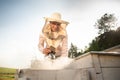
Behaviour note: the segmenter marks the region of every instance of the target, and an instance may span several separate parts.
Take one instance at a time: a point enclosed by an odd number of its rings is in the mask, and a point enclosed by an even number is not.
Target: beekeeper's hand
[[[49,55],[47,54],[51,52],[50,48],[47,48],[43,49],[43,54],[47,55]]]

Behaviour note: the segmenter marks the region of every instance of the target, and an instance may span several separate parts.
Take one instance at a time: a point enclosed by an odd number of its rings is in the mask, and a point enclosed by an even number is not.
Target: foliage
[[[77,47],[75,46],[71,43],[71,46],[68,52],[68,57],[73,58],[75,57],[75,54],[77,54]]]
[[[109,14],[105,13],[100,19],[99,18],[95,24],[96,28],[97,27],[99,31],[98,34],[100,35],[93,40],[92,41],[89,45],[89,47],[86,52],[91,51],[101,51],[106,49],[120,44],[120,34],[119,36],[120,32],[120,28],[119,27],[116,31],[111,29],[113,27],[115,27],[115,21],[117,20],[115,16],[113,14]]]
[[[104,32],[106,33],[100,35],[99,37],[100,39],[99,40],[99,44],[98,42],[100,49],[101,47],[101,51],[102,50],[115,46],[120,44],[120,34],[119,36],[120,32],[120,31],[116,30],[117,31],[112,30],[108,32]]]
[[[105,13],[100,19],[99,18],[95,24],[96,28],[98,28],[99,31],[98,34],[103,34],[101,33],[109,32],[113,26],[114,28],[116,24],[115,23],[116,19],[117,20],[115,16],[113,14],[109,14]]]
[[[106,49],[120,44],[120,27],[116,30],[112,30],[108,32],[106,32],[97,37],[89,44],[89,48],[88,48],[87,52],[90,51],[101,51]]]
[[[74,58],[82,54],[83,54],[83,53],[82,49],[81,52],[78,52],[78,50],[77,46],[76,46],[71,43],[71,46],[68,52],[68,57],[73,58]]]
[[[98,44],[99,40],[97,37],[93,40],[92,41],[89,45],[90,45],[90,46],[88,50],[89,51],[99,51],[100,49]]]
[[[78,49],[75,45],[71,44],[71,48],[70,46],[68,57],[73,58],[85,53],[89,52],[90,51],[101,51],[106,49],[120,44],[120,26],[116,31],[111,29],[116,26],[116,25],[115,21],[117,20],[115,16],[112,14],[105,13],[100,19],[99,18],[95,24],[96,28],[100,31],[98,31],[99,36],[98,36],[94,39],[92,41],[89,45],[89,47],[86,47],[84,51],[82,49],[79,53],[78,50]]]

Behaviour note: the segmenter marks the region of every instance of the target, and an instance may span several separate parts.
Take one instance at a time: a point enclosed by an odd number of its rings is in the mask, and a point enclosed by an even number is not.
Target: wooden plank
[[[68,69],[58,70],[31,70],[27,69],[29,70],[24,70],[24,76],[23,77],[18,79],[19,80],[89,80],[89,74],[87,70],[81,69],[70,69],[66,70]]]
[[[120,80],[120,68],[102,68],[103,76],[104,80]]]
[[[99,56],[98,54],[92,54],[93,64],[95,69],[96,75],[97,80],[103,80],[102,72],[100,63]]]
[[[87,68],[87,69],[89,73],[89,79],[92,80],[97,80],[95,68]]]
[[[77,69],[84,68],[88,68],[93,67],[92,61],[92,57],[91,54],[88,54],[88,55],[81,57],[73,62],[70,66],[73,66],[71,67]]]
[[[96,75],[97,74],[101,73],[101,67],[99,59],[99,55],[95,54],[92,54],[93,64],[96,71]]]
[[[56,70],[28,70],[25,74],[27,75],[25,76],[31,80],[57,80],[55,79],[56,75]]]
[[[108,55],[100,55],[101,68],[102,67],[119,67],[120,69],[120,56]]]
[[[76,80],[75,77],[77,72],[78,75],[77,71],[71,70],[66,70],[68,71],[64,70],[61,70],[57,71],[57,73],[56,80]],[[78,80],[80,80],[79,77],[78,78],[77,76]]]
[[[82,79],[80,80],[90,80],[90,75],[88,71],[88,70],[81,69],[81,73],[79,70],[80,75],[81,74],[80,78]],[[79,76],[78,73],[77,75]],[[76,80],[78,80],[77,78]]]

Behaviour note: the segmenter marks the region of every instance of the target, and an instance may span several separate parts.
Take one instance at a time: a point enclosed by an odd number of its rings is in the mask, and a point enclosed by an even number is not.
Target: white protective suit
[[[56,52],[55,56],[59,57],[60,56],[68,56],[68,38],[67,33],[65,29],[67,25],[65,24],[61,24],[60,29],[60,31],[58,32],[51,32],[50,27],[50,25],[45,23],[45,26],[43,27],[42,34],[40,34],[38,47],[41,52],[43,52],[44,47],[45,48],[49,48],[51,46],[55,48],[55,52]]]

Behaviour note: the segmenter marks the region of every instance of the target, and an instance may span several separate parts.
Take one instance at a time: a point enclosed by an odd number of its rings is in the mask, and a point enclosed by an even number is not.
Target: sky
[[[117,17],[118,21],[117,22],[117,27],[120,26],[120,1],[118,0],[0,0],[0,67],[22,68],[29,67],[30,63],[31,60],[37,58],[35,59],[42,58],[39,56],[43,55],[38,50],[37,44],[38,46],[39,36],[40,32],[44,24],[44,20],[43,17],[47,17],[51,15],[52,13],[57,12],[61,13],[62,17],[62,19],[67,21],[70,23],[67,27],[68,39],[68,46],[69,48],[71,43],[72,43],[78,47],[78,49],[85,49],[85,46],[89,46],[89,44],[97,35],[98,37],[98,31],[94,26],[95,22],[103,15],[106,13],[113,14]]]

